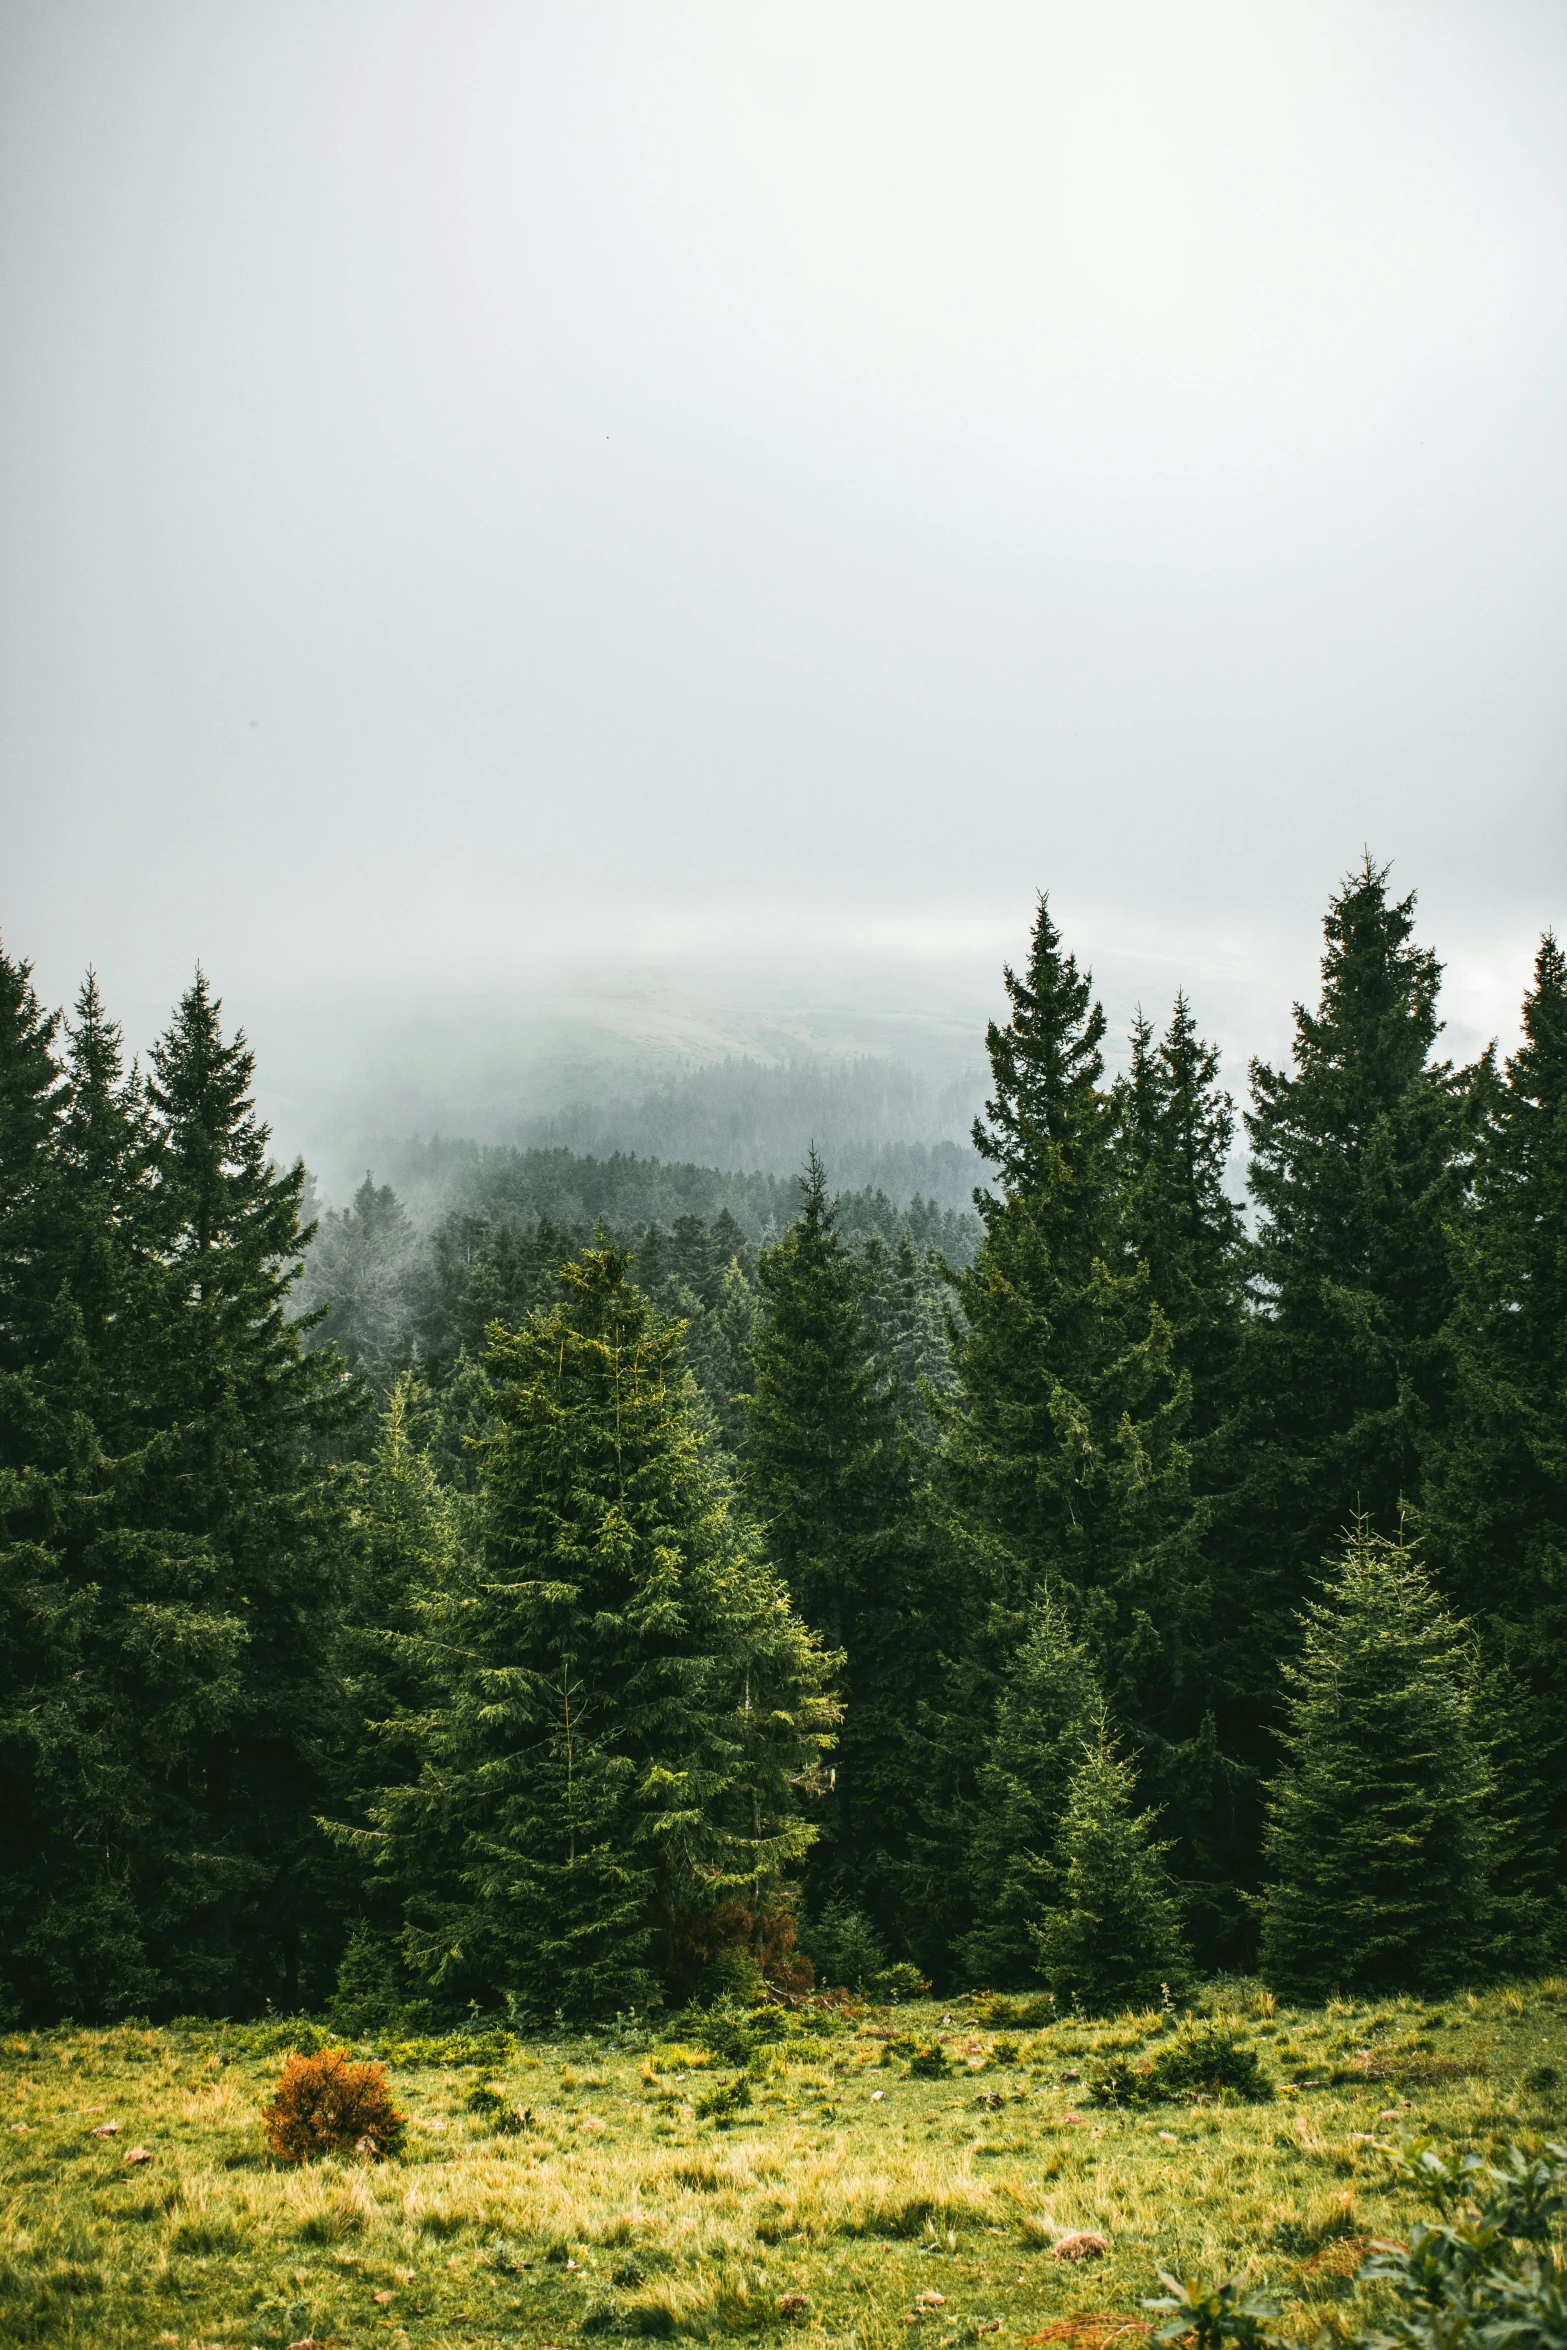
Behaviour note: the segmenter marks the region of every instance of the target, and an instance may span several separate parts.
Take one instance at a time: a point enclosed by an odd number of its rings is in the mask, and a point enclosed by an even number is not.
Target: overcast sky
[[[1231,1050],[1280,1044],[1290,994],[1311,985],[1324,898],[1365,842],[1394,863],[1450,964],[1454,1043],[1510,1027],[1534,936],[1567,915],[1567,15],[1558,1],[1084,0],[476,4],[476,0],[8,0],[0,19],[4,938],[59,999],[91,958],[140,1035],[200,958],[257,1037],[288,1138],[409,1059],[469,1069],[481,1027],[522,1067],[554,1004],[696,1054],[766,1036],[849,1043],[965,1037],[1044,886],[1121,1016],[1138,995],[1160,1008],[1181,974]]]

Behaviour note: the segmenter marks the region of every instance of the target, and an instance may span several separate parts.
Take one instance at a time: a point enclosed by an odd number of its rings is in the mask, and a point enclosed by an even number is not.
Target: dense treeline
[[[897,1060],[868,1056],[832,1061],[809,1059],[769,1063],[734,1057],[670,1078],[640,1098],[579,1105],[520,1127],[514,1139],[543,1153],[561,1148],[598,1157],[631,1151],[666,1162],[697,1160],[709,1167],[792,1176],[814,1142],[845,1189],[883,1191],[900,1198],[920,1194],[950,1208],[966,1210],[981,1171],[968,1135],[982,1091],[978,1055],[975,1067],[940,1082]],[[400,1188],[416,1167],[408,1160],[394,1176]]]
[[[1104,1014],[1044,905],[989,1046],[977,1249],[874,1201],[836,1199],[813,1152],[786,1222],[749,1226],[720,1198],[661,1217],[617,1161],[621,1214],[556,1219],[519,1194],[457,1204],[419,1235],[389,1185],[367,1184],[311,1245],[305,1174],[272,1166],[250,1103],[250,1058],[199,978],[143,1072],[129,1068],[91,979],[67,1022],[39,1006],[23,967],[0,960],[0,1800],[0,1998],[33,2016],[323,2003],[344,2031],[478,2006],[573,2014],[826,1973],[852,1983],[909,1962],[944,1983],[1041,1984],[1086,2006],[1158,1996],[1196,1968],[1257,1963],[1296,1992],[1541,1967],[1567,1948],[1567,1699],[1567,957],[1542,941],[1517,1054],[1457,1069],[1437,1056],[1439,966],[1369,861],[1330,906],[1319,1005],[1298,1011],[1290,1066],[1251,1070],[1251,1226],[1225,1191],[1235,1114],[1184,996],[1161,1032],[1139,1019],[1123,1076],[1106,1075]]]
[[[754,1241],[774,1240],[797,1212],[797,1171],[813,1141],[808,1132],[791,1172],[738,1170],[615,1149],[606,1156],[583,1155],[565,1147],[488,1145],[446,1136],[386,1143],[369,1155],[421,1228],[431,1227],[449,1212],[461,1212],[512,1225],[545,1219],[569,1227],[638,1229],[654,1221],[669,1225],[685,1214],[711,1221],[725,1213]],[[895,1171],[900,1178],[843,1190],[844,1168],[833,1160],[844,1230],[859,1233],[885,1228],[888,1216],[904,1219],[916,1235],[942,1248],[955,1261],[969,1261],[981,1236],[970,1205],[977,1168],[966,1164],[960,1202],[944,1202],[922,1178],[933,1171],[919,1162]]]
[[[331,1343],[383,1393],[398,1370],[417,1365],[439,1388],[459,1350],[480,1351],[491,1320],[514,1321],[543,1300],[562,1261],[599,1233],[634,1252],[640,1285],[692,1323],[685,1354],[700,1360],[715,1336],[702,1318],[718,1309],[724,1274],[735,1267],[726,1313],[747,1335],[760,1255],[777,1241],[799,1205],[799,1183],[621,1157],[575,1160],[567,1152],[468,1151],[456,1162],[464,1177],[421,1231],[394,1187],[368,1174],[346,1209],[321,1213],[299,1285],[299,1305],[319,1319],[306,1343]],[[940,1268],[967,1265],[981,1238],[977,1217],[937,1207],[919,1195],[897,1206],[884,1192],[838,1193],[834,1204],[837,1230],[867,1249],[873,1273],[891,1240],[913,1246],[924,1291],[941,1290]],[[946,1359],[939,1311],[931,1314],[934,1376]],[[729,1372],[716,1372],[703,1386],[720,1389]]]

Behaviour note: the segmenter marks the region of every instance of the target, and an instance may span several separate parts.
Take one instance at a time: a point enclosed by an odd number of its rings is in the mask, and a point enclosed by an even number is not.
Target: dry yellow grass
[[[909,2341],[942,2350],[990,2333],[1013,2344],[1041,2333],[1073,2350],[1137,2343],[1140,2306],[1162,2265],[1211,2276],[1246,2262],[1292,2306],[1304,2334],[1343,2310],[1362,2243],[1405,2224],[1412,2207],[1389,2187],[1385,2144],[1426,2131],[1474,2148],[1562,2134],[1567,2000],[1545,1985],[1450,2002],[1439,2018],[1398,2002],[1304,2014],[1241,2001],[1282,2089],[1272,2104],[1103,2112],[1088,2103],[1085,2076],[1095,2050],[1135,2047],[1159,2029],[1154,2015],[1044,2032],[978,2030],[963,2007],[876,2018],[828,2043],[766,2052],[748,2076],[752,2102],[727,2130],[696,2118],[696,2096],[733,2069],[698,2063],[700,2051],[576,2041],[522,2049],[499,2083],[528,2122],[509,2137],[464,2102],[488,2073],[451,2068],[394,2075],[412,2124],[406,2156],[394,2165],[332,2160],[289,2171],[267,2156],[257,2117],[279,2069],[218,2032],[112,2030],[14,2037],[5,2050],[0,2128],[0,2340],[170,2350],[281,2350],[287,2344],[565,2344],[578,2338],[781,2336],[863,2350]],[[881,2060],[891,2024],[943,2039],[958,2069],[929,2081]],[[1084,2230],[1106,2238],[1107,2255],[1071,2264],[1051,2257],[1061,2236]]]

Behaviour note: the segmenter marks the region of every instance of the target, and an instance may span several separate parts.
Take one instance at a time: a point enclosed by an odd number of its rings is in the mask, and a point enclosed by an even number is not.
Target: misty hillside
[[[369,1167],[394,1185],[415,1218],[427,1217],[461,1192],[471,1203],[473,1184],[500,1192],[521,1185],[527,1210],[577,1221],[582,1214],[663,1216],[684,1212],[712,1214],[723,1204],[749,1229],[789,1221],[794,1209],[761,1185],[720,1200],[711,1183],[719,1169],[791,1182],[814,1143],[835,1192],[881,1192],[899,1209],[917,1199],[966,1215],[985,1171],[968,1138],[984,1090],[979,1076],[940,1080],[889,1057],[770,1065],[754,1058],[728,1058],[633,1098],[587,1103],[518,1123],[512,1149],[457,1139],[410,1140],[387,1135],[361,1143],[353,1181]],[[565,1168],[568,1153],[583,1161],[609,1162],[627,1155],[663,1163],[659,1186],[671,1195],[611,1203],[600,1191],[604,1178]],[[513,1196],[504,1205],[514,1215],[525,1203]],[[334,1167],[325,1188],[338,1189]]]

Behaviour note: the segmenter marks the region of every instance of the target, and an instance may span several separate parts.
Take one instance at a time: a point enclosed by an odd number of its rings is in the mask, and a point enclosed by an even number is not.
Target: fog
[[[136,1042],[150,1036],[199,957],[253,1038],[280,1142],[324,1160],[365,1135],[440,1129],[492,1136],[725,1056],[891,1055],[948,1087],[964,1077],[1042,887],[1119,1024],[1185,982],[1239,1085],[1246,1052],[1281,1048],[1291,997],[1312,987],[1322,905],[1364,844],[1393,863],[1448,962],[1451,1046],[1511,1032],[1534,938],[1564,914],[1567,705],[1567,19],[1550,4],[1143,4],[439,5],[370,0],[12,0],[0,19],[0,301],[4,301],[0,933],[59,1001],[92,960]]]

